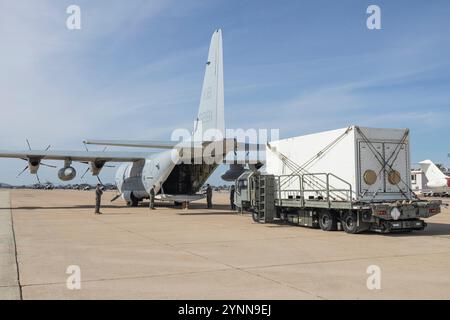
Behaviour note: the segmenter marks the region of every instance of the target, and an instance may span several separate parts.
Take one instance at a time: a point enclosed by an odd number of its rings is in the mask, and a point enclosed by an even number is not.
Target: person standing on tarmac
[[[95,190],[96,200],[95,210],[95,214],[101,214],[100,209],[101,203],[101,199],[103,192],[101,188],[101,184],[99,183],[98,183]]]
[[[149,197],[150,201],[149,206],[150,209],[152,210],[156,209],[154,208],[155,196],[155,186],[154,184],[150,190],[150,194]]]
[[[230,189],[230,204],[231,210],[235,211],[234,210],[236,209],[234,201],[235,191],[235,187],[233,184]]]
[[[208,209],[212,208],[212,189],[210,185],[208,184],[207,183],[206,193],[207,203],[207,207]]]

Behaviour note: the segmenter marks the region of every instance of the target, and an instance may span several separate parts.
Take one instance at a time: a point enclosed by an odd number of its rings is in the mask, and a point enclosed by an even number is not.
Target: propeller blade
[[[107,146],[105,146],[103,150],[104,153],[107,149]]]
[[[121,197],[122,194],[117,194],[117,195],[113,197],[110,201],[110,202],[114,202],[116,200],[120,197]]]
[[[81,177],[80,179],[83,179],[88,172],[90,168],[88,167]]]
[[[52,168],[57,168],[57,166],[47,164],[43,163],[40,163],[41,165]]]
[[[28,139],[26,139],[26,142],[30,151],[31,149],[32,151],[31,146]]]
[[[36,175],[37,180],[40,185],[41,183],[38,173],[34,174]]]
[[[18,177],[22,175],[28,168],[29,166],[28,165],[16,176]]]
[[[103,184],[99,176],[97,174],[97,177],[96,175],[98,181],[102,186]]]
[[[87,152],[89,152],[88,148],[86,143],[84,143],[84,146]]]
[[[45,150],[46,151],[47,151],[51,148],[51,144],[50,146],[49,144]]]

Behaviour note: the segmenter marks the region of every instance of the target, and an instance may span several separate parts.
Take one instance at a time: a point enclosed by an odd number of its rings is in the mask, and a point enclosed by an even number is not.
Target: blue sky
[[[407,127],[411,129],[411,149],[413,163],[428,158],[448,165],[450,103],[450,1],[363,1],[359,0],[327,1],[143,1],[133,0],[9,1],[0,3],[0,37],[2,53],[0,61],[0,149],[22,149],[26,147],[25,139],[29,138],[34,148],[42,148],[50,144],[56,149],[83,149],[81,142],[84,138],[168,139],[174,128],[191,128],[197,112],[209,40],[214,29],[220,26],[224,34],[225,104],[227,128],[280,128],[281,138],[347,126],[351,124],[379,127]],[[35,182],[27,173],[16,179],[16,174],[27,164],[19,160],[0,159],[0,181],[17,184]],[[70,3],[81,6],[82,30],[68,31],[65,25],[67,7]],[[367,8],[370,3],[381,6],[382,31],[366,29]],[[57,181],[55,169],[41,168],[41,180]],[[104,181],[112,180],[114,169],[107,169],[101,174]],[[212,179],[213,184],[221,181],[217,178],[225,168],[220,168]],[[85,171],[81,164],[77,171]]]

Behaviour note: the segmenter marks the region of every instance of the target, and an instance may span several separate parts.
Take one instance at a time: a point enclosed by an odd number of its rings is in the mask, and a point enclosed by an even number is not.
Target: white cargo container
[[[346,128],[306,135],[270,142],[270,147],[266,151],[266,172],[277,176],[288,175],[295,173],[279,158],[281,154],[297,164],[307,172],[316,174],[323,173],[331,173],[329,184],[336,189],[343,189],[351,187],[352,201],[375,202],[412,199],[411,185],[408,129],[397,129],[371,128],[355,126]],[[347,183],[342,182],[339,178],[346,181]]]

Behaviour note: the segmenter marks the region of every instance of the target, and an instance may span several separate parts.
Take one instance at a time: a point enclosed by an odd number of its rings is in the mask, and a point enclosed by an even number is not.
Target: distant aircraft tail
[[[222,30],[218,29],[213,33],[210,45],[204,78],[198,114],[193,133],[202,134],[208,132],[209,138],[205,140],[218,140],[225,137],[224,106],[224,91],[223,68]]]
[[[420,161],[421,168],[424,173],[426,177],[429,181],[436,181],[440,179],[444,179],[448,177],[430,160],[426,160],[421,162]]]

